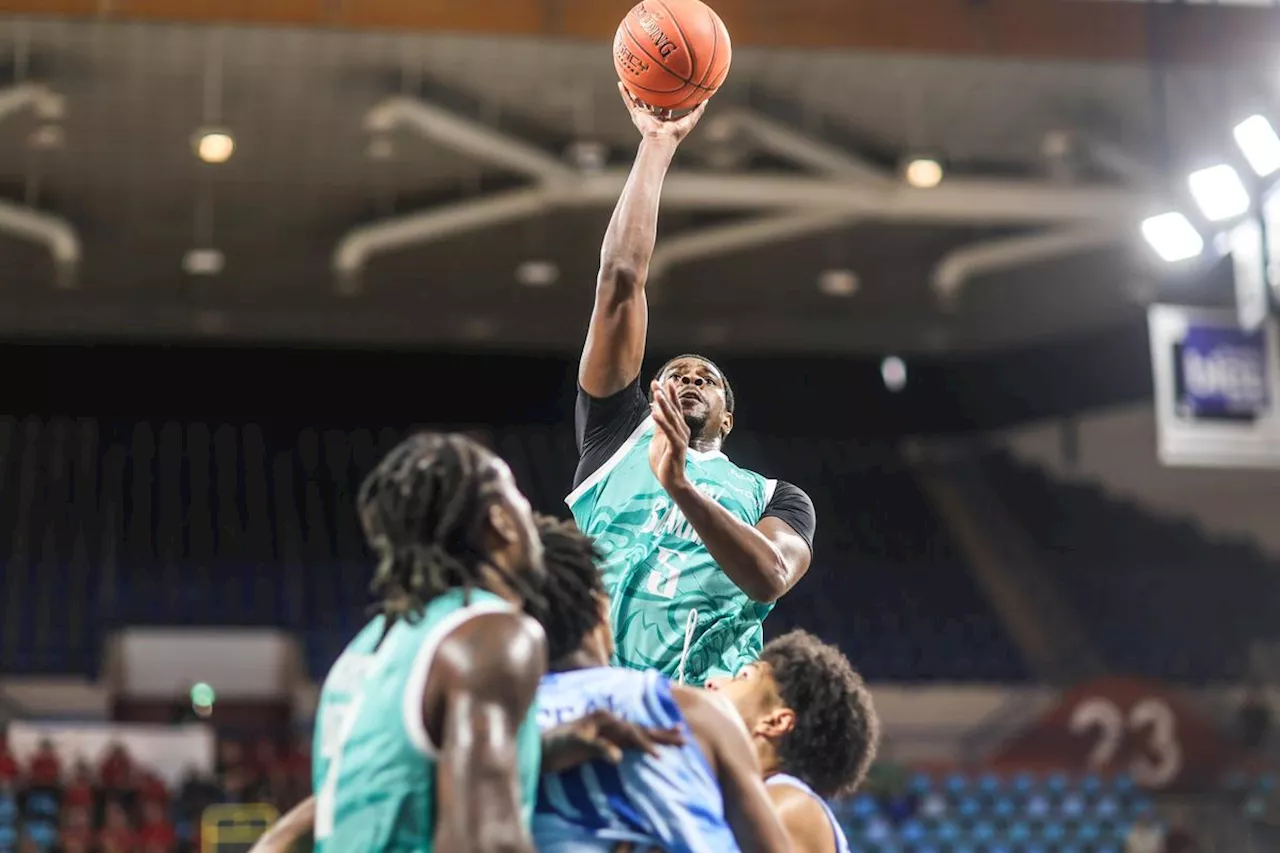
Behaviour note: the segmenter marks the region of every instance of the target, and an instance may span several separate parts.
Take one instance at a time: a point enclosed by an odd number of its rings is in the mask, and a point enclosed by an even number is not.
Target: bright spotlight
[[[896,356],[889,356],[884,359],[881,366],[882,379],[887,389],[895,393],[900,391],[905,387],[907,379],[907,372],[905,364],[902,359]]]
[[[1263,115],[1253,115],[1239,123],[1233,130],[1234,137],[1243,155],[1251,167],[1259,177],[1267,177],[1280,170],[1280,138],[1268,120]]]
[[[1186,260],[1199,256],[1204,248],[1204,239],[1183,213],[1169,212],[1145,219],[1141,226],[1143,236],[1155,252],[1166,262],[1173,263]]]
[[[905,166],[904,175],[907,181],[911,186],[924,189],[933,188],[940,184],[944,174],[942,165],[938,161],[927,158],[919,158],[911,161]]]
[[[233,155],[235,148],[235,142],[232,136],[224,132],[206,132],[199,136],[196,145],[196,153],[202,161],[211,164],[221,164],[227,162]]]
[[[1235,169],[1228,165],[1222,164],[1193,172],[1187,180],[1191,194],[1207,219],[1217,222],[1234,218],[1248,211],[1250,204],[1249,194]]]

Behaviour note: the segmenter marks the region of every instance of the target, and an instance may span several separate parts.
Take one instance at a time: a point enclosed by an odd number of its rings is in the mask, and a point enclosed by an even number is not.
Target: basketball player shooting
[[[642,139],[635,161],[604,238],[594,306],[579,372],[575,425],[580,458],[568,504],[580,528],[597,539],[603,552],[603,579],[612,601],[611,619],[616,631],[615,664],[635,669],[656,669],[671,678],[699,685],[714,676],[731,676],[758,657],[763,643],[762,622],[776,603],[808,570],[816,519],[811,501],[801,489],[736,466],[721,449],[734,424],[735,399],[727,378],[714,362],[700,355],[683,355],[666,363],[646,389],[641,379],[648,320],[645,284],[655,244],[660,193],[676,149],[701,119],[706,102],[679,119],[657,114],[619,88]]]

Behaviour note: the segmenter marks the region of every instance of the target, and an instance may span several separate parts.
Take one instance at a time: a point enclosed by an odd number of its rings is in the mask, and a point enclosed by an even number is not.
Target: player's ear
[[[733,427],[733,413],[727,410],[726,410],[723,415],[720,432],[720,436],[722,440],[728,436]]]
[[[494,501],[488,506],[487,517],[487,525],[496,550],[509,546],[519,541],[520,535],[518,523],[513,512],[502,501]]]
[[[757,724],[756,728],[758,733],[769,739],[777,739],[791,732],[795,728],[796,720],[795,712],[791,708],[780,707],[762,717]]]

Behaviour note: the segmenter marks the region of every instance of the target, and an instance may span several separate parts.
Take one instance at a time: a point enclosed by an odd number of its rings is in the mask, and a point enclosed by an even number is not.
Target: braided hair
[[[497,496],[497,456],[463,435],[425,432],[412,435],[395,447],[365,479],[358,495],[358,511],[368,542],[380,561],[370,589],[380,602],[379,609],[390,618],[417,619],[430,601],[453,588],[471,589],[483,586],[482,565],[499,572],[512,589],[522,590],[525,585],[492,561],[485,537],[488,509]]]
[[[536,598],[526,604],[526,612],[542,623],[548,642],[548,660],[553,664],[579,649],[584,639],[601,621],[599,601],[605,593],[597,561],[600,555],[593,539],[579,530],[572,522],[564,522],[548,516],[537,516],[535,522],[543,546],[545,570]]]

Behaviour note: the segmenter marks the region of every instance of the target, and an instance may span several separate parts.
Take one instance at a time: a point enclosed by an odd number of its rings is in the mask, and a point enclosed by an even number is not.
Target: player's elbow
[[[756,603],[765,604],[774,604],[788,591],[790,584],[790,572],[781,556],[777,556],[772,560],[767,560],[759,567],[756,573],[756,579],[749,588],[742,591]]]
[[[602,261],[597,283],[597,302],[608,305],[615,305],[636,297],[642,292],[646,272],[641,265],[622,258],[606,256]]]

